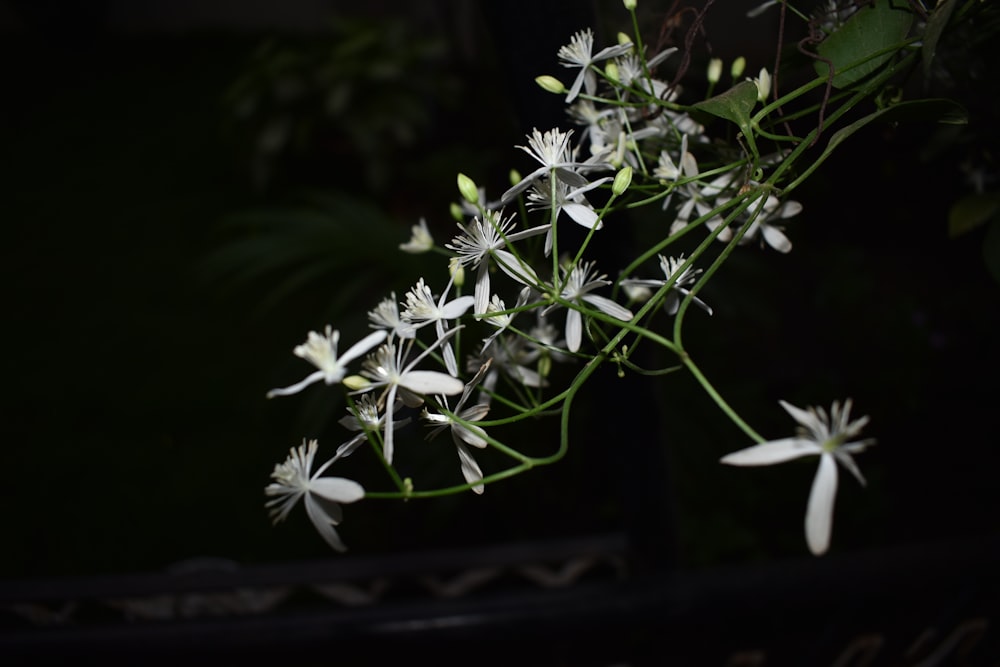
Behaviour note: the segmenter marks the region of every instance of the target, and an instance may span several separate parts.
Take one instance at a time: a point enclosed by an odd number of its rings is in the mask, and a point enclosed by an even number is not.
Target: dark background
[[[531,80],[540,73],[560,74],[554,51],[598,15],[601,36],[628,28],[618,2],[581,3],[573,14],[551,3],[279,3],[198,3],[58,2],[0,2],[3,262],[6,312],[3,396],[4,532],[0,579],[155,570],[204,555],[253,564],[329,555],[300,512],[276,529],[269,525],[262,491],[272,467],[305,435],[335,447],[342,406],[321,389],[289,399],[265,401],[264,392],[299,378],[305,365],[289,353],[308,331],[332,322],[347,333],[364,330],[364,313],[392,288],[401,294],[423,266],[395,250],[422,214],[440,242],[453,233],[447,212],[458,170],[499,193],[509,166],[527,167],[515,145],[531,127],[563,123],[559,99],[538,93]],[[822,405],[851,396],[879,445],[857,458],[870,483],[866,491],[844,474],[838,499],[833,551],[997,534],[995,405],[1000,293],[983,260],[984,229],[950,239],[947,209],[968,187],[959,165],[996,145],[989,133],[950,139],[947,150],[928,156],[932,125],[872,127],[854,138],[795,195],[806,208],[788,227],[795,249],[787,257],[751,248],[738,255],[704,295],[717,310],[710,322],[692,316],[688,346],[729,400],[767,437],[781,437],[793,426],[776,401]],[[610,370],[581,401],[579,415],[598,415],[598,427],[581,426],[580,445],[558,466],[490,487],[485,496],[400,505],[366,502],[349,508],[341,533],[355,555],[629,529],[670,562],[691,567],[805,556],[801,525],[814,462],[748,470],[721,468],[718,456],[748,444],[685,376],[652,385],[626,384],[611,404],[598,392],[618,381]],[[330,61],[330,50],[365,29],[382,36],[396,18],[404,25],[396,40],[360,53],[403,62],[401,71],[350,73],[353,112],[330,116],[316,100],[283,103],[279,96],[240,116],[236,84],[267,89],[262,54],[297,53],[288,71]],[[771,36],[732,30],[735,21],[720,10],[707,32],[716,56],[748,55],[752,70],[770,64]],[[951,91],[971,106],[974,133],[997,119],[993,89],[984,81],[956,81]],[[294,120],[287,143],[265,160],[258,149],[267,120],[284,115]],[[271,259],[270,270],[248,278],[236,269]],[[394,128],[378,114],[398,109],[407,127]],[[642,5],[662,21],[670,2]],[[319,267],[313,276],[298,273],[303,261]]]

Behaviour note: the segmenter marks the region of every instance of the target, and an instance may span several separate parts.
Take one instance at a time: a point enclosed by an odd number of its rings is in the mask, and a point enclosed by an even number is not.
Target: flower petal
[[[740,466],[758,466],[775,464],[811,455],[821,454],[823,450],[819,445],[809,440],[798,438],[788,438],[767,442],[728,454],[720,459],[721,463]]]
[[[579,350],[581,344],[582,334],[582,320],[580,312],[571,308],[567,313],[565,331],[567,346],[570,351],[575,352]]]
[[[305,503],[307,515],[321,537],[334,549],[341,552],[346,551],[346,545],[343,543],[334,527],[332,519],[320,505],[316,499],[307,495]]]
[[[583,204],[571,203],[567,203],[562,206],[562,210],[565,211],[570,218],[580,225],[589,229],[595,228],[600,229],[604,226],[600,220],[598,215],[592,207]]]
[[[352,480],[340,477],[319,477],[310,481],[309,490],[319,496],[338,503],[350,503],[355,502],[363,498],[365,494],[363,487],[358,483]]]
[[[811,552],[815,555],[821,555],[827,551],[829,545],[838,478],[836,462],[832,455],[824,454],[820,459],[819,467],[815,476],[809,498],[805,520],[806,539]]]
[[[338,359],[341,366],[345,366],[350,361],[364,354],[383,341],[387,336],[386,330],[379,330],[365,336],[362,340],[356,343],[352,346]]]
[[[447,374],[436,371],[424,371],[414,370],[402,374],[399,381],[399,385],[414,392],[425,395],[430,394],[455,395],[463,392],[465,385],[463,381]]]
[[[623,321],[630,321],[634,315],[630,310],[610,299],[605,297],[593,294],[587,294],[582,297],[584,301],[593,305],[606,314]]]
[[[475,460],[467,448],[460,442],[456,441],[456,446],[461,464],[461,468],[463,476],[468,483],[473,484],[483,479],[483,473]],[[485,487],[481,484],[477,484],[472,487],[473,493],[482,494]]]
[[[314,372],[301,381],[295,384],[285,388],[273,389],[267,392],[266,397],[271,398],[275,396],[282,396],[294,394],[300,392],[306,387],[320,380],[324,379],[325,375],[324,371],[320,370]]]

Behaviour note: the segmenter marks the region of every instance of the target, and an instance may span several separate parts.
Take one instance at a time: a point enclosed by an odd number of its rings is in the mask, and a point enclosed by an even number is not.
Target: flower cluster
[[[338,422],[349,432],[332,457],[311,474],[316,441],[297,449],[274,472],[275,483],[266,488],[278,520],[302,497],[315,528],[336,549],[344,547],[332,527],[340,522],[340,505],[362,498],[418,498],[470,491],[481,495],[489,484],[562,458],[568,438],[564,432],[557,452],[539,456],[504,439],[507,425],[570,409],[570,399],[602,363],[616,363],[620,371],[657,372],[640,367],[631,354],[641,344],[660,345],[693,375],[726,416],[757,444],[722,458],[723,464],[762,465],[809,455],[821,457],[806,515],[807,545],[817,555],[829,548],[838,463],[864,482],[853,458],[873,441],[856,439],[868,418],[850,420],[851,402],[804,410],[780,403],[801,426],[798,436],[765,442],[723,398],[684,346],[681,334],[686,317],[709,317],[727,305],[723,294],[702,298],[711,280],[734,252],[755,253],[758,261],[771,261],[792,250],[794,230],[786,227],[804,208],[788,196],[801,179],[794,167],[809,143],[799,136],[780,134],[783,123],[777,105],[767,105],[774,82],[765,68],[753,79],[742,78],[743,63],[734,64],[729,88],[715,96],[694,100],[675,80],[656,73],[679,50],[648,51],[637,34],[595,51],[593,31],[576,33],[554,56],[571,74],[569,85],[551,74],[537,77],[542,88],[565,97],[568,128],[534,129],[519,148],[526,156],[531,170],[492,192],[464,174],[458,176],[459,203],[452,205],[455,229],[442,244],[433,237],[440,225],[421,218],[400,250],[446,256],[397,296],[392,292],[368,310],[369,332],[338,357],[339,331],[313,332],[292,352],[319,369],[268,396],[293,395],[318,382],[342,386],[349,413]],[[447,430],[459,460],[453,484],[426,489],[418,476],[401,476],[395,467],[415,441],[441,442]],[[628,212],[644,208],[659,240],[634,250],[634,259],[617,267],[598,267],[596,248],[609,243],[621,245]],[[363,448],[371,451],[387,469],[389,490],[365,492],[356,482],[319,476],[331,465]],[[722,81],[721,63],[712,61],[709,72],[710,90]],[[803,97],[817,86],[802,87]]]

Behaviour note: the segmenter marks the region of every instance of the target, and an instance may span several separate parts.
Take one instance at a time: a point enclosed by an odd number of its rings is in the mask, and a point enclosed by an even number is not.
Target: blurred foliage
[[[346,171],[350,185],[382,192],[396,173],[396,152],[414,145],[432,123],[434,107],[455,97],[458,81],[446,73],[446,46],[440,38],[416,35],[404,20],[396,18],[371,19],[341,16],[331,20],[329,31],[314,38],[269,37],[255,50],[245,68],[225,93],[229,127],[235,142],[246,146],[253,182],[260,188],[267,188],[283,175],[293,182],[304,175],[297,168],[309,169],[314,156],[336,163],[341,177]],[[355,179],[350,172],[356,170],[361,178]]]

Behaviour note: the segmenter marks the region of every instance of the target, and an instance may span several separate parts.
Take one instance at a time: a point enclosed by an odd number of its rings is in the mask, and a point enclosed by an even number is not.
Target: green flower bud
[[[707,76],[708,83],[717,84],[721,77],[723,63],[721,59],[717,58],[712,58],[709,62]]]
[[[620,83],[618,68],[616,64],[610,61],[605,67],[605,75],[611,82],[616,83]]]
[[[459,288],[463,286],[465,276],[464,267],[460,262],[458,257],[453,257],[449,259],[449,273],[453,280],[455,286]]]
[[[456,202],[452,202],[450,205],[449,210],[451,217],[458,222],[463,222],[464,218],[464,213],[461,205]]]
[[[562,82],[558,79],[549,75],[543,75],[536,77],[535,81],[540,87],[549,92],[556,94],[563,94],[567,92],[567,90]]]
[[[632,11],[636,9],[637,4],[637,0],[623,0],[623,5],[627,11]]]
[[[617,197],[623,194],[629,186],[632,180],[633,172],[632,168],[629,166],[624,166],[615,176],[612,186],[612,191]]]
[[[366,388],[371,384],[370,380],[360,375],[351,375],[343,379],[343,385],[352,391],[359,390]]]
[[[746,64],[746,60],[743,56],[739,56],[732,63],[730,72],[733,79],[737,79],[741,77],[745,69]]]
[[[511,169],[509,173],[509,179],[511,186],[515,185],[521,181],[522,177],[519,172],[515,169]]]
[[[479,196],[478,189],[474,181],[466,175],[459,173],[457,179],[458,188],[463,198],[471,204],[476,205],[479,203]]]

